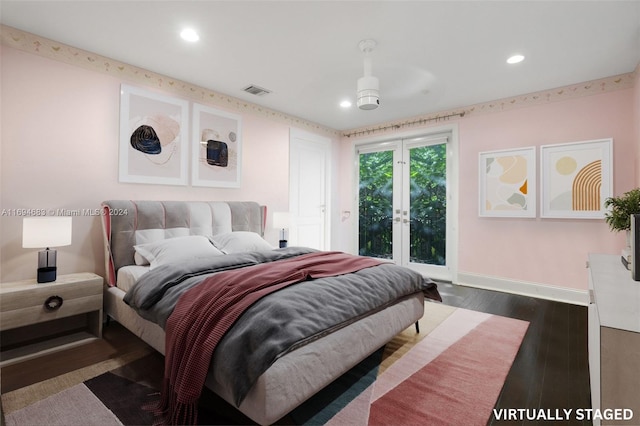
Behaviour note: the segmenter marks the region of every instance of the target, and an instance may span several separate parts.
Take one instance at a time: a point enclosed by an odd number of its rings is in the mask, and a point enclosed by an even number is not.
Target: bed
[[[372,267],[367,266],[339,276],[306,277],[293,284],[265,296],[246,308],[219,342],[212,356],[204,385],[258,424],[273,424],[423,316],[425,297],[440,300],[435,283],[405,268],[383,262]],[[298,247],[274,248],[263,239],[266,221],[266,208],[254,202],[199,202],[110,200],[102,203],[107,286],[105,290],[105,313],[165,356],[167,348],[165,328],[177,314],[171,315],[185,291],[193,290],[203,281],[210,282],[223,274],[245,273],[251,268],[269,268],[275,265],[296,264],[304,258],[316,259],[333,254]],[[334,294],[337,285],[353,288],[354,297]],[[277,330],[263,341],[265,327]],[[250,372],[239,374],[237,369],[248,365]],[[264,320],[269,312],[278,312],[274,319]],[[267,357],[258,361],[254,352]],[[348,299],[351,306],[341,306]]]

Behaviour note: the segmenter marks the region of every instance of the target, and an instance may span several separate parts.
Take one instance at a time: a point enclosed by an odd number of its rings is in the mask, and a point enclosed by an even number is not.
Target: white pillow
[[[258,234],[254,232],[242,231],[237,231],[233,232],[221,234],[212,237],[212,242],[218,249],[227,254],[233,253],[255,251],[273,250],[275,248],[272,246]]]
[[[142,266],[144,266],[149,265],[149,261],[146,258],[136,251],[134,254],[134,259],[135,265]]]
[[[216,256],[225,254],[211,244],[211,242],[205,236],[185,236],[166,239],[155,242],[142,244],[134,246],[136,253],[146,259],[150,264],[150,269],[164,264],[184,261],[189,259]]]

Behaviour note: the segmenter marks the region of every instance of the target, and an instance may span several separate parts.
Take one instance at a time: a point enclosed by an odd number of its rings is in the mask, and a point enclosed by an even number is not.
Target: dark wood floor
[[[587,341],[587,308],[563,303],[449,284],[442,283],[438,285],[445,304],[488,313],[530,321],[529,327],[495,408],[541,409],[550,410],[568,408],[590,408],[590,398]],[[117,356],[145,348],[145,344],[120,326],[113,323],[104,329],[104,339],[77,348],[2,368],[0,372],[2,380],[1,389],[3,393]],[[526,422],[508,422],[491,419],[489,423],[502,426],[521,424]],[[527,426],[536,423],[527,421]]]
[[[7,366],[0,369],[1,382],[0,387],[0,393],[5,393],[73,371],[130,353],[146,349],[148,345],[119,324],[112,321],[109,326],[104,327],[103,338],[80,346]]]
[[[439,288],[445,304],[528,321],[530,324],[496,405],[497,409],[506,408],[554,410],[571,409],[589,409],[591,404],[588,359],[587,307],[504,293],[455,285],[440,283]],[[532,425],[539,422],[496,421],[495,417],[488,423],[502,426],[522,424]],[[582,422],[573,419],[571,424],[592,424],[587,419]],[[564,422],[552,422],[559,425]]]

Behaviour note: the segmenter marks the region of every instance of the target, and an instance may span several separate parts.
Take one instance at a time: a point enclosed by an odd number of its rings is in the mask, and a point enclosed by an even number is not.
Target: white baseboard
[[[458,272],[456,284],[516,294],[584,306],[589,305],[588,291],[565,288],[537,283],[513,280],[490,276],[486,276],[477,274]]]

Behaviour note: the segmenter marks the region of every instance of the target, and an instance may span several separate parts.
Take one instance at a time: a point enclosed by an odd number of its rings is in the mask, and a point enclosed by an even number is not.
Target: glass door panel
[[[394,174],[393,151],[360,152],[359,159],[359,255],[390,259],[393,259],[393,188]]]
[[[446,193],[447,189],[446,180],[446,144],[436,144],[417,147],[408,149],[409,159],[409,184],[408,199],[410,218],[408,237],[409,251],[408,262],[417,263],[435,265],[446,265],[446,242],[447,216]]]

